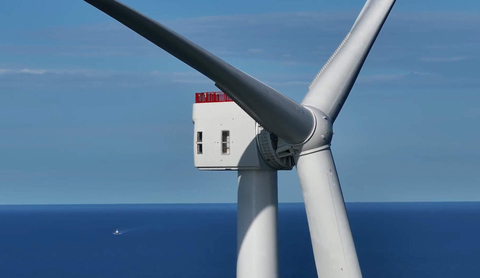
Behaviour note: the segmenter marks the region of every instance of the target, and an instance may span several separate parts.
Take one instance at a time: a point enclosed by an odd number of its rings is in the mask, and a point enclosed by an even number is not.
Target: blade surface
[[[214,81],[218,87],[228,95],[255,120],[264,127],[289,143],[296,144],[304,142],[312,133],[314,126],[313,116],[307,109],[263,83],[236,68],[157,22],[145,16],[115,0],[84,0],[104,12],[155,44]]]
[[[354,24],[351,30],[331,57],[317,75],[311,84],[310,89],[306,96],[302,102],[303,105],[309,105],[317,108],[324,112],[333,122],[338,115],[352,87],[374,42],[396,0],[368,0]]]
[[[332,155],[330,149],[328,148],[317,152],[297,157],[297,170],[299,177],[303,194],[317,271],[319,278],[327,277],[344,278],[358,278],[362,276],[349,224],[342,193]]]

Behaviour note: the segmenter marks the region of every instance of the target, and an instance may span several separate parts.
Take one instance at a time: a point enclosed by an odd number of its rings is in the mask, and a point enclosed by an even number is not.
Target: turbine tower
[[[389,13],[396,0],[368,0],[348,34],[314,79],[304,100],[299,104],[265,84],[236,68],[159,23],[115,0],[85,0],[212,80],[223,93],[210,93],[198,94],[193,114],[195,126],[195,167],[206,170],[238,170],[237,277],[246,278],[259,277],[278,278],[277,240],[277,170],[289,170],[296,166],[303,194],[318,277],[333,278],[355,278],[362,277],[341,190],[330,147],[333,134],[332,126],[347,98],[369,52]],[[210,133],[216,133],[219,137],[211,137]],[[211,154],[216,150],[222,154]]]

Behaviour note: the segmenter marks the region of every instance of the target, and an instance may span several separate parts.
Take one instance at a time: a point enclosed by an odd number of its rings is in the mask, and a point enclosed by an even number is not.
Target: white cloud
[[[456,56],[454,57],[423,57],[419,60],[426,62],[455,62],[465,60],[468,58],[465,56]]]
[[[369,83],[378,82],[387,82],[391,81],[398,80],[406,76],[406,74],[384,74],[382,75],[377,75],[363,76],[359,76],[358,79],[359,82]]]
[[[36,69],[30,69],[27,68],[19,70],[11,69],[0,69],[0,74],[13,73],[19,73],[28,74],[41,75],[46,73],[47,71],[43,69],[39,69],[35,70]]]
[[[34,74],[39,75],[44,74],[48,71],[44,70],[37,70],[27,69],[23,69],[20,71],[21,73]]]

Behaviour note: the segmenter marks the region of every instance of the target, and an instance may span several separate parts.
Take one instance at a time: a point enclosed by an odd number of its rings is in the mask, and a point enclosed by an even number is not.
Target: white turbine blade
[[[120,22],[206,76],[215,82],[217,86],[229,96],[254,119],[264,127],[274,133],[287,142],[293,144],[303,143],[312,133],[314,126],[314,119],[310,111],[294,101],[254,78],[232,66],[214,55],[164,26],[115,0],[84,0]]]
[[[305,204],[317,271],[319,278],[327,277],[332,278],[357,278],[362,277],[345,207],[344,201],[330,148],[327,148],[320,151],[306,155],[297,157],[297,171],[299,176]]]
[[[317,75],[311,84],[310,89],[301,104],[316,107],[322,111],[334,122],[340,111],[352,87],[374,42],[396,0],[368,0],[362,10],[350,31],[334,53]]]

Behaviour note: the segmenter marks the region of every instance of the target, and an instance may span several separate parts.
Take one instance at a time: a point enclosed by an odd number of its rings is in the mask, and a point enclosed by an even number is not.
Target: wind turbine
[[[269,133],[274,149],[273,159],[292,158],[297,169],[303,194],[318,276],[332,278],[342,277],[357,278],[362,276],[339,182],[330,147],[333,134],[332,126],[349,94],[352,87],[375,40],[396,0],[367,0],[352,28],[340,45],[314,79],[307,94],[301,104],[297,103],[265,84],[229,64],[202,48],[157,22],[114,0],[84,0],[120,22],[206,76],[211,80],[255,121]],[[276,221],[277,213],[277,177],[276,170],[281,169],[267,163],[267,169],[263,165],[260,170],[239,170],[237,277],[278,277]],[[293,167],[284,164],[284,169]]]

